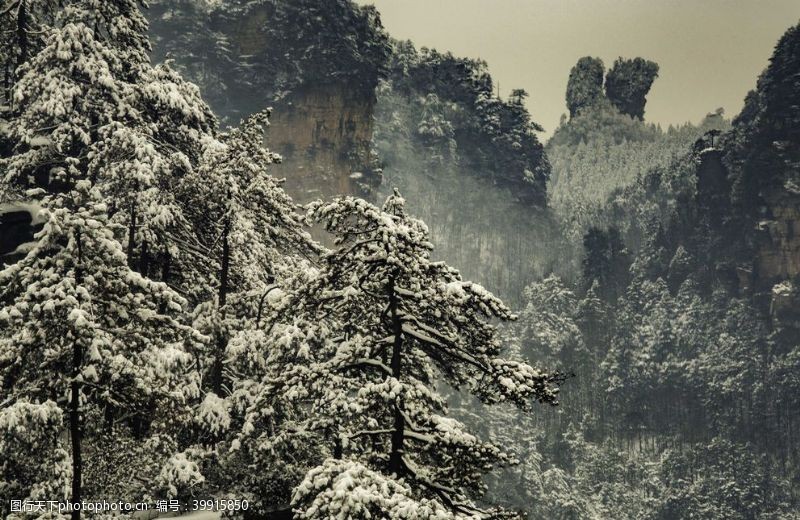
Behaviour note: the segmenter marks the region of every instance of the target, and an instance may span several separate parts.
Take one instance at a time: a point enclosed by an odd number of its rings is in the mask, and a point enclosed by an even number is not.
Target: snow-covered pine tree
[[[198,225],[187,213],[194,209],[195,201],[182,198],[181,183],[198,168],[206,149],[218,145],[213,133],[216,121],[195,86],[185,81],[166,63],[153,67],[144,67],[131,86],[132,117],[122,118],[102,127],[99,135],[101,142],[90,164],[90,170],[110,204],[110,211],[115,221],[127,227],[126,249],[131,267],[143,274],[167,282],[195,302],[204,292],[209,252],[198,240]]]
[[[524,290],[526,305],[520,315],[519,326],[522,339],[522,353],[526,358],[543,360],[550,366],[563,366],[569,370],[576,370],[575,363],[584,347],[581,332],[576,323],[576,313],[578,306],[578,299],[574,292],[556,275],[551,275],[541,281],[531,284]]]
[[[43,48],[53,28],[61,26],[66,22],[81,23],[93,28],[95,37],[117,51],[129,63],[128,72],[135,76],[139,65],[147,63],[150,46],[147,34],[147,22],[140,9],[144,2],[135,0],[10,0],[0,10],[0,65],[2,69],[5,100],[10,102],[14,84],[23,75],[17,70]]]
[[[52,24],[43,29],[45,46],[15,71],[20,79],[13,84],[14,104],[7,113],[9,122],[3,133],[9,142],[12,156],[7,165],[5,192],[14,187],[37,185],[51,191],[61,189],[64,180],[66,159],[77,159],[80,169],[106,196],[113,221],[126,224],[129,263],[143,274],[148,274],[156,259],[160,259],[162,279],[168,274],[171,256],[193,242],[187,235],[191,228],[181,217],[180,205],[172,193],[175,182],[198,162],[206,139],[213,135],[216,121],[194,86],[184,81],[166,65],[154,67],[149,64],[146,22],[135,0],[74,0],[61,7],[51,7]]]
[[[102,410],[110,424],[123,413],[141,417],[162,403],[180,403],[183,396],[169,387],[181,363],[188,361],[182,342],[200,340],[198,333],[166,315],[180,315],[185,302],[165,285],[152,282],[124,264],[135,264],[144,276],[149,273],[146,243],[159,243],[166,261],[187,242],[175,239],[178,230],[191,231],[171,193],[177,177],[191,170],[211,136],[215,120],[194,89],[166,67],[150,67],[147,56],[146,24],[136,2],[75,0],[56,12],[43,37],[44,47],[16,70],[20,79],[13,84],[13,103],[3,132],[12,146],[2,162],[2,196],[32,198],[44,208],[45,229],[23,261],[3,271],[4,322],[0,326],[3,357],[0,370],[12,399],[3,408],[26,399],[34,402],[52,399],[68,404],[72,445],[71,500],[81,499],[82,439],[86,432],[84,423]],[[192,394],[197,388],[189,375],[183,389]],[[121,243],[127,233],[127,259]],[[138,262],[131,261],[138,242]]]
[[[271,164],[280,161],[280,157],[264,147],[264,132],[269,123],[269,109],[247,118],[238,128],[220,136],[220,142],[207,148],[199,169],[185,177],[181,184],[182,197],[195,203],[186,208],[190,220],[199,226],[197,236],[214,258],[217,275],[213,281],[216,297],[197,308],[197,326],[215,338],[209,371],[209,390],[221,397],[231,393],[230,374],[226,374],[225,363],[227,344],[233,332],[254,328],[263,314],[264,294],[292,276],[305,259],[318,255],[320,248],[311,238],[305,226],[305,217],[282,187],[283,181],[272,176],[269,170]]]
[[[82,443],[87,430],[100,429],[106,409],[122,410],[135,417],[145,416],[162,406],[179,406],[198,388],[183,368],[193,360],[184,347],[201,339],[193,329],[181,325],[173,316],[180,313],[185,302],[164,284],[150,281],[128,268],[122,246],[115,238],[116,227],[109,223],[106,204],[88,179],[76,181],[66,192],[45,197],[46,223],[33,248],[24,259],[0,272],[3,306],[0,310],[0,377],[9,398],[2,403],[2,414],[12,410],[19,402],[44,403],[54,401],[61,410],[67,410],[72,482],[67,497],[45,497],[50,500],[67,498],[74,503],[82,498]],[[38,485],[25,491],[30,498],[46,498],[32,496],[40,489]],[[34,460],[39,454],[35,450],[27,455]],[[76,510],[71,517],[80,518]]]
[[[232,442],[241,429],[245,412],[252,404],[268,367],[278,365],[271,358],[279,349],[263,342],[265,325],[271,323],[273,302],[304,277],[310,264],[320,253],[321,247],[312,240],[305,226],[307,219],[282,188],[283,181],[270,175],[272,164],[281,158],[264,147],[264,131],[268,124],[269,109],[244,120],[239,127],[219,136],[219,140],[207,147],[200,165],[194,172],[184,177],[179,188],[179,199],[187,201],[186,215],[195,225],[197,239],[210,254],[207,280],[201,281],[209,290],[195,310],[194,326],[214,339],[200,359],[204,396],[197,410],[193,442],[215,449],[203,453],[214,457],[214,469],[208,475],[208,482],[248,501],[256,509],[287,502],[292,485],[297,483],[311,464],[299,462],[303,449],[311,451],[305,436],[288,436],[293,446],[290,457],[282,458],[288,451],[272,449],[232,449]],[[274,439],[279,444],[285,439]]]
[[[49,497],[69,496],[71,470],[68,449],[53,442],[63,431],[64,411],[52,400],[36,403],[25,400],[19,400],[10,405],[6,400],[0,406],[0,465],[0,497],[4,497],[0,505],[0,516],[5,519],[14,517],[9,516],[9,499],[28,497],[43,500]],[[32,457],[33,452],[38,456]]]
[[[285,304],[286,315],[270,327],[268,342],[283,352],[283,360],[304,358],[306,362],[274,367],[270,372],[273,399],[310,404],[311,418],[301,425],[294,421],[290,427],[301,430],[317,429],[327,441],[332,458],[350,462],[327,462],[295,490],[293,505],[302,518],[323,518],[351,507],[353,518],[367,518],[369,514],[387,518],[411,518],[393,506],[381,506],[396,485],[409,495],[406,508],[430,507],[461,518],[505,515],[499,510],[481,510],[474,501],[484,488],[481,476],[492,467],[512,460],[499,448],[467,432],[463,424],[447,416],[447,405],[437,386],[442,383],[466,389],[488,404],[507,402],[526,408],[534,401],[555,405],[560,374],[545,374],[524,363],[500,358],[501,346],[490,320],[512,320],[510,309],[481,286],[462,280],[456,269],[430,259],[432,247],[425,224],[405,214],[403,199],[395,192],[380,209],[362,200],[349,197],[311,204],[309,213],[335,237],[336,249],[324,255],[321,270]],[[367,494],[334,492],[351,472],[364,480],[379,474],[382,479],[354,486],[374,488],[385,496],[359,509],[355,503]],[[260,437],[254,430],[276,408],[267,401],[253,407],[244,429],[244,438]],[[384,485],[389,478],[396,484]]]
[[[414,520],[418,519],[439,520],[455,520],[464,516],[457,516],[440,502],[434,499],[420,498],[410,484],[402,480],[398,480],[372,469],[357,461],[336,459],[328,459],[321,465],[310,470],[295,491],[296,500],[304,503],[304,507],[296,512],[295,518],[302,520],[313,520],[323,518],[367,519],[376,518],[399,520]]]
[[[333,450],[331,437],[337,438],[338,425],[343,419],[328,409],[324,394],[330,383],[325,380],[326,373],[315,359],[329,354],[335,349],[334,341],[341,328],[336,319],[311,320],[309,312],[295,313],[290,309],[295,302],[290,296],[302,290],[317,273],[315,268],[298,271],[295,277],[278,286],[266,288],[259,314],[263,313],[263,320],[257,320],[254,329],[245,329],[232,338],[227,348],[232,367],[240,375],[228,400],[232,410],[230,448],[222,457],[231,485],[231,491],[250,501],[253,511],[262,513],[278,510],[289,511],[293,488],[301,482],[309,469],[319,464]]]
[[[57,9],[57,0],[12,0],[0,8],[0,64],[3,88],[0,92],[0,107],[10,108],[13,86],[18,78],[16,70],[43,47],[47,30],[52,23]]]

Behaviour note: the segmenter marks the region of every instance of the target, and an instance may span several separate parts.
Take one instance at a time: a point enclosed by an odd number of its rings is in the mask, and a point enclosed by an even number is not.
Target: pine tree
[[[7,400],[0,404],[0,461],[0,494],[3,498],[0,508],[0,515],[4,518],[10,518],[10,507],[9,498],[20,499],[45,500],[68,496],[72,471],[68,449],[54,441],[63,432],[64,412],[52,399],[36,404],[22,398],[11,404]]]
[[[178,250],[174,237],[185,221],[171,191],[176,175],[188,172],[214,127],[214,120],[194,89],[164,67],[149,66],[146,24],[136,1],[73,1],[53,13],[53,23],[44,31],[42,48],[18,68],[6,133],[11,143],[9,155],[2,160],[4,200],[22,197],[43,207],[44,229],[25,258],[2,272],[4,293],[3,323],[0,327],[3,354],[0,370],[14,401],[27,400],[36,404],[51,398],[68,413],[72,480],[68,497],[73,502],[81,500],[84,446],[101,427],[111,430],[123,415],[135,434],[143,434],[149,424],[164,417],[155,410],[182,407],[198,390],[191,374],[183,376],[181,367],[190,360],[184,346],[204,340],[191,328],[179,324],[187,302],[164,285],[148,279],[151,257],[146,245],[160,244],[166,256]],[[185,377],[182,393],[172,387],[176,377]],[[161,278],[167,280],[169,274],[162,268]],[[24,360],[19,349],[28,349]]]
[[[183,224],[177,203],[171,193],[175,178],[185,174],[199,158],[204,137],[213,132],[215,120],[194,86],[189,85],[166,66],[151,67],[148,56],[147,26],[137,2],[124,0],[105,2],[83,0],[70,3],[56,14],[45,38],[46,45],[17,71],[21,77],[15,85],[14,105],[7,133],[13,146],[7,165],[6,188],[40,186],[53,192],[77,179],[69,172],[67,162],[72,161],[79,175],[92,181],[109,197],[109,212],[116,222],[123,223],[129,228],[127,247],[131,265],[146,275],[151,266],[152,250],[158,247],[162,255],[171,246],[168,234],[178,234],[175,228]]]
[[[269,332],[275,336],[270,343],[284,346],[286,359],[305,357],[306,362],[281,366],[270,383],[284,395],[310,402],[313,417],[303,428],[316,428],[327,441],[333,459],[349,460],[353,463],[325,463],[326,480],[312,492],[297,490],[294,505],[301,515],[316,518],[340,500],[353,500],[328,491],[346,472],[357,471],[364,476],[362,466],[383,477],[407,483],[418,505],[432,499],[458,515],[489,515],[475,504],[474,497],[485,489],[480,476],[490,467],[511,462],[510,457],[499,448],[468,433],[463,424],[447,416],[447,405],[434,383],[441,380],[457,388],[464,387],[486,403],[510,402],[526,409],[532,401],[554,404],[561,375],[543,373],[524,363],[500,358],[501,346],[490,319],[510,320],[514,317],[501,301],[477,284],[462,281],[456,269],[430,259],[431,246],[425,224],[405,214],[404,200],[396,193],[379,209],[360,199],[346,198],[312,204],[310,212],[335,238],[336,249],[324,256],[321,269],[286,303],[287,315]],[[253,410],[265,410],[265,402]]]
[[[5,4],[0,11],[0,66],[3,76],[3,88],[0,92],[0,108],[9,108],[12,101],[12,94],[14,85],[19,78],[17,69],[25,63],[43,47],[48,30],[52,24],[58,7],[56,0],[14,0]]]
[[[156,407],[181,405],[197,388],[182,372],[191,359],[185,347],[202,339],[190,328],[181,325],[173,315],[181,313],[184,301],[163,284],[150,281],[127,268],[125,255],[114,233],[119,230],[110,223],[98,190],[87,180],[79,180],[67,192],[45,198],[46,224],[34,247],[23,260],[0,272],[4,305],[0,310],[0,373],[5,389],[14,401],[26,400],[33,403],[57,402],[60,409],[67,411],[72,479],[68,499],[74,503],[82,499],[83,442],[88,420],[95,420],[108,410],[121,410],[139,417],[152,413]],[[80,511],[73,511],[72,518],[80,518]],[[179,378],[183,389],[176,387]]]
[[[526,306],[521,313],[519,323],[525,355],[527,359],[534,359],[545,361],[552,366],[562,366],[565,370],[572,371],[577,370],[575,364],[584,347],[581,332],[576,323],[576,311],[578,307],[578,298],[556,275],[551,275],[540,282],[532,284],[525,289]]]
[[[194,310],[194,326],[214,340],[198,358],[203,381],[202,390],[205,394],[197,409],[191,442],[214,448],[196,459],[212,456],[221,470],[208,473],[208,483],[237,491],[257,509],[263,510],[289,501],[290,486],[298,483],[309,464],[296,463],[310,444],[304,436],[269,437],[269,441],[248,443],[234,438],[241,429],[246,411],[252,404],[265,373],[281,365],[273,359],[281,352],[277,345],[262,343],[263,328],[272,324],[272,305],[306,270],[321,250],[305,229],[306,218],[283,189],[283,180],[271,176],[271,165],[281,159],[262,145],[270,112],[266,110],[247,119],[237,128],[221,135],[207,147],[198,167],[183,178],[178,188],[179,198],[186,203],[185,215],[195,228],[193,236],[206,254],[200,256],[204,278],[193,280],[195,299],[200,302]],[[291,446],[291,451],[276,449],[285,439]],[[269,398],[274,391],[267,385],[263,388]],[[253,465],[264,469],[258,472],[246,471]],[[302,465],[303,471],[292,470]]]
[[[215,346],[209,374],[210,390],[220,396],[228,395],[231,389],[223,372],[227,345],[232,331],[244,329],[260,321],[258,306],[263,309],[262,293],[276,283],[281,284],[303,264],[305,258],[314,257],[320,250],[305,228],[305,217],[299,214],[297,206],[282,188],[283,181],[270,176],[269,168],[272,163],[280,161],[280,156],[263,147],[264,132],[269,123],[269,110],[247,118],[240,127],[220,136],[220,143],[208,148],[197,170],[184,178],[180,190],[186,200],[194,202],[187,207],[188,218],[197,226],[196,234],[214,259],[213,267],[219,271],[214,284],[215,298],[207,301],[196,310],[196,319],[199,327],[215,337]]]

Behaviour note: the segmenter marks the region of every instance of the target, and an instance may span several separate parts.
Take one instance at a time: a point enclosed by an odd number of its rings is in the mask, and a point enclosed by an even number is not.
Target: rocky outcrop
[[[796,284],[789,280],[785,280],[774,285],[771,291],[770,306],[770,316],[773,322],[781,325],[785,327],[790,327],[796,329],[800,329],[800,288]]]
[[[731,244],[741,239],[747,241],[747,257],[740,257],[734,271],[739,294],[751,295],[756,303],[768,314],[774,323],[800,325],[800,292],[795,284],[800,278],[800,194],[784,187],[776,188],[762,192],[763,204],[760,211],[760,217],[754,221],[748,218],[731,220],[730,213],[742,210],[730,206],[730,188],[729,173],[724,163],[721,151],[713,146],[713,135],[710,140],[697,141],[704,146],[698,153],[699,161],[697,169],[697,199],[699,211],[707,216],[710,225],[731,238]],[[730,229],[732,221],[745,227]]]
[[[293,94],[286,100],[274,107],[267,139],[269,147],[283,156],[284,162],[275,172],[287,178],[286,190],[298,201],[304,202],[321,197],[328,197],[341,194],[351,194],[374,200],[375,191],[381,182],[381,173],[371,147],[375,98],[341,83],[307,88]]]
[[[800,276],[800,194],[783,191],[776,191],[765,196],[768,210],[765,218],[758,222],[758,243],[754,274],[759,285],[766,285]]]
[[[168,0],[156,0],[151,15],[155,59],[172,58],[189,79],[197,83],[224,126],[235,125],[250,114],[272,107],[272,117],[266,145],[284,158],[283,165],[274,167],[274,173],[287,179],[286,189],[297,201],[304,202],[319,197],[347,194],[374,200],[374,192],[382,179],[371,149],[376,88],[391,49],[375,8],[359,6],[349,0],[266,0],[259,2],[232,0],[203,4],[177,4]],[[183,32],[187,26],[203,33],[194,37],[186,37]]]
[[[269,43],[264,29],[270,18],[269,5],[263,5],[248,12],[246,16],[236,19],[236,27],[232,33],[232,39],[239,56],[254,56],[263,55],[269,51]]]
[[[723,163],[721,150],[713,147],[713,140],[712,145],[699,151],[699,164],[697,170],[697,200],[699,208],[709,218],[709,222],[715,229],[720,229],[726,213],[730,212],[730,188],[727,169]]]

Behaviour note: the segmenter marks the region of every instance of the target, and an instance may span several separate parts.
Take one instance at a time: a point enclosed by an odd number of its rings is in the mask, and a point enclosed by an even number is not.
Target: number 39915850
[[[221,499],[208,499],[204,500],[192,500],[192,511],[243,511],[249,509],[249,504],[247,500]]]

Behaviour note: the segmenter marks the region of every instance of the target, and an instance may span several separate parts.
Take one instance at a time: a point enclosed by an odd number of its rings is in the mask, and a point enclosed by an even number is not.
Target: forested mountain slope
[[[484,62],[456,57],[425,48],[418,50],[409,42],[395,42],[387,80],[379,86],[376,117],[375,148],[384,166],[384,191],[396,187],[409,197],[411,209],[428,223],[442,257],[477,276],[488,286],[517,301],[525,284],[551,269],[565,251],[560,248],[556,224],[545,205],[546,184],[550,174],[550,165],[536,136],[537,127],[523,105],[527,93],[515,90],[507,101],[496,97],[491,77]]]
[[[499,418],[493,428],[529,461],[501,477],[493,493],[517,505],[531,504],[535,516],[574,518],[797,518],[800,480],[796,434],[799,422],[797,377],[800,355],[795,226],[800,199],[796,190],[800,123],[797,114],[800,66],[800,26],[793,27],[781,38],[767,67],[731,128],[720,135],[728,126],[715,115],[700,127],[714,129],[691,145],[693,128],[664,133],[621,114],[602,98],[580,108],[547,146],[564,159],[553,160],[559,181],[575,175],[574,198],[594,198],[598,212],[571,223],[571,197],[565,196],[556,208],[567,229],[582,234],[583,252],[579,276],[573,281],[553,275],[529,286],[516,334],[522,355],[575,373],[562,392],[563,410],[536,424],[520,416],[521,427],[511,428]],[[584,152],[588,146],[615,150],[617,157],[635,162],[623,178],[610,178],[611,190],[597,177],[597,190],[578,191],[580,175],[614,171],[619,165],[610,154]],[[637,142],[659,142],[670,152],[635,161]],[[596,136],[600,144],[568,138],[571,134]],[[641,136],[626,143],[605,136],[616,134]],[[508,489],[526,489],[522,496]]]
[[[546,152],[552,166],[552,175],[548,188],[549,204],[561,222],[563,235],[574,248],[580,249],[583,235],[592,226],[617,224],[618,215],[609,210],[610,200],[619,199],[620,203],[630,206],[624,198],[625,190],[652,170],[670,168],[684,159],[694,143],[708,131],[729,129],[730,125],[724,118],[722,108],[708,114],[697,126],[689,123],[665,130],[644,120],[647,93],[657,74],[658,66],[641,58],[630,60],[618,59],[606,75],[603,63],[599,58],[584,57],[574,66],[570,75],[566,96],[570,117],[565,116],[546,146]],[[619,95],[614,89],[608,94],[609,78],[616,78],[611,84],[616,85],[632,83],[633,100],[612,98]],[[628,245],[638,248],[641,242],[641,229],[624,229]],[[620,111],[620,106],[635,106],[634,115]],[[579,266],[576,257],[571,269],[576,272]],[[639,69],[645,69],[645,78]],[[571,275],[563,270],[562,275]]]

